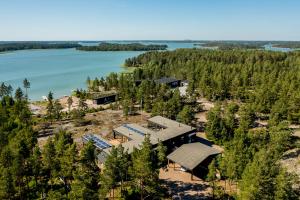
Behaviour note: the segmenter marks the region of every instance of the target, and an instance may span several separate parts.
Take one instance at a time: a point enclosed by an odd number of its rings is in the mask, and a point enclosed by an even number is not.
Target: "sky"
[[[0,0],[0,41],[41,40],[183,40],[187,39],[194,40],[300,40],[300,0]]]

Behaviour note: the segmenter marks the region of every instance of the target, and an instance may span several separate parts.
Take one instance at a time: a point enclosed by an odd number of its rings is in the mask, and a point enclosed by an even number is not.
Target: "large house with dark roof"
[[[195,141],[196,135],[196,130],[194,127],[160,116],[156,116],[148,119],[148,123],[145,127],[134,123],[128,124],[124,124],[121,126],[113,129],[113,136],[115,140],[116,138],[128,153],[132,153],[135,148],[139,148],[144,140],[145,136],[149,135],[151,144],[155,149],[159,141],[160,141],[166,146],[169,154],[167,157],[169,161],[176,163],[193,173],[194,171],[199,165],[210,157],[220,153],[219,151],[210,146]],[[112,146],[108,141],[102,139],[97,135],[95,140],[90,136],[83,136],[84,141],[93,140],[96,147],[100,149],[98,156],[99,163],[104,163],[108,154],[110,153]]]

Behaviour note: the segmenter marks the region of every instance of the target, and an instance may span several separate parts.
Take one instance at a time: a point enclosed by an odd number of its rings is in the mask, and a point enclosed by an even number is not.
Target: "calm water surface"
[[[18,87],[22,87],[22,83],[25,77],[31,82],[31,87],[29,90],[29,96],[31,100],[41,100],[42,96],[46,96],[50,90],[53,92],[55,97],[60,97],[64,95],[70,95],[71,91],[77,88],[85,88],[85,81],[88,76],[92,78],[104,76],[108,75],[111,72],[120,72],[125,70],[122,66],[126,58],[128,58],[136,56],[144,52],[128,51],[124,52],[120,51],[112,52],[92,52],[78,51],[74,49],[56,49],[52,50],[26,50],[4,53],[0,54],[0,82],[4,82],[12,85],[15,90]],[[167,44],[170,51],[178,48],[194,48],[193,43],[174,42],[161,43],[163,44]],[[97,43],[84,43],[87,45],[94,45]],[[153,42],[142,42],[148,44]]]
[[[41,100],[42,96],[46,96],[51,90],[56,98],[64,95],[69,95],[71,91],[77,88],[85,88],[85,81],[88,76],[92,78],[104,76],[108,75],[111,72],[120,72],[125,70],[122,66],[126,58],[134,57],[144,52],[131,51],[103,52],[92,52],[78,51],[74,49],[55,49],[53,50],[26,50],[4,53],[0,54],[0,82],[4,82],[12,85],[15,90],[18,87],[22,87],[22,83],[25,77],[31,82],[31,87],[29,90],[29,96],[31,100]],[[167,43],[170,50],[178,48],[192,48],[194,43]],[[83,43],[86,45],[94,45],[98,43]],[[147,42],[148,44],[152,42]]]

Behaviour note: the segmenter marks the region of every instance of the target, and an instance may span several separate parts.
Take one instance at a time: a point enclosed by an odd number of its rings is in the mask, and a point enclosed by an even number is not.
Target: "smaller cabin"
[[[104,94],[99,96],[95,96],[93,99],[93,104],[94,104],[98,105],[111,103],[116,101],[117,99],[117,95],[116,93],[112,93],[110,94]]]

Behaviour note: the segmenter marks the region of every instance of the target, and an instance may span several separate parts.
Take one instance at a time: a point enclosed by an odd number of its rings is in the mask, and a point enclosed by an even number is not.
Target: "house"
[[[92,97],[93,103],[94,104],[98,105],[111,103],[116,101],[117,99],[117,93],[115,92],[111,92],[109,93],[103,93],[99,95],[94,95],[93,99]]]
[[[171,88],[175,88],[180,86],[181,82],[182,81],[174,78],[168,77],[162,77],[162,78],[154,80],[155,83],[158,84],[165,84]]]
[[[180,146],[185,143],[191,142],[193,137],[197,133],[195,128],[161,116],[156,116],[148,119],[148,123],[147,127],[142,126],[138,124],[125,124],[113,130],[114,138],[118,138],[124,148],[130,153],[133,151],[134,147],[137,148],[141,145],[146,135],[150,135],[150,141],[154,148],[155,148],[159,141],[162,141],[165,146],[167,146],[170,151]],[[104,151],[110,151],[108,149]]]
[[[119,141],[120,143],[129,154],[133,152],[134,148],[139,148],[144,140],[145,136],[149,135],[151,144],[155,149],[160,141],[167,147],[168,163],[172,162],[180,165],[191,172],[193,177],[193,175],[196,169],[200,166],[206,166],[205,162],[209,162],[209,159],[221,152],[205,144],[199,142],[195,142],[196,138],[196,130],[194,127],[160,116],[154,116],[156,117],[149,118],[147,126],[143,126],[133,123],[123,125],[113,129],[113,137]],[[111,150],[112,146],[104,140],[95,143],[95,146],[101,150],[97,157],[100,164],[104,163]]]

